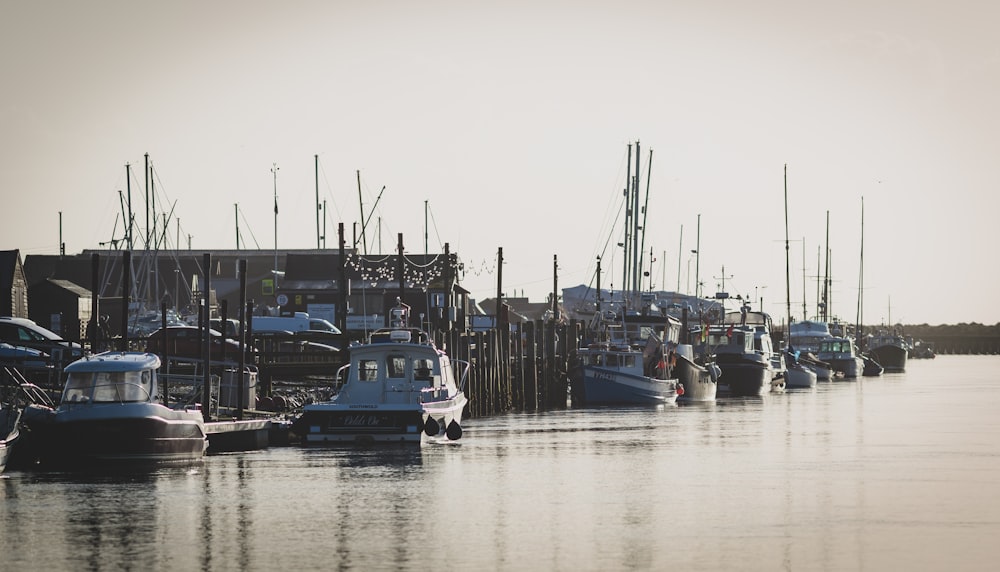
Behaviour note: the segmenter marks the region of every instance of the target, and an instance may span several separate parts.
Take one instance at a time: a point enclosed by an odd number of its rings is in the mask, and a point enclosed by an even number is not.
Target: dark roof
[[[12,287],[19,257],[19,250],[5,250],[0,252],[0,289],[8,293]]]

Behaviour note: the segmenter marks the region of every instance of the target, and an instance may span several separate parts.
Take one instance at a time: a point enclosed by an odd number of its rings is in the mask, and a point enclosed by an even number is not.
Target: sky
[[[143,236],[148,206],[167,219],[167,248],[235,249],[238,224],[243,248],[309,249],[317,246],[317,191],[329,247],[336,248],[337,224],[344,222],[350,246],[365,211],[368,253],[394,252],[401,233],[407,254],[442,253],[445,243],[463,262],[462,285],[480,300],[502,293],[543,303],[552,289],[594,283],[597,257],[602,256],[602,286],[622,287],[622,202],[629,145],[639,141],[647,288],[693,292],[697,277],[709,295],[721,289],[745,296],[782,321],[790,298],[794,317],[816,313],[816,278],[830,262],[832,314],[853,323],[862,292],[865,324],[1000,324],[1000,304],[992,294],[1000,273],[992,251],[1000,241],[997,218],[1000,145],[1000,44],[994,35],[1000,4],[986,1],[850,0],[834,3],[785,0],[412,2],[391,0],[290,2],[15,2],[7,0],[0,23],[0,189],[5,215],[0,246],[27,254],[58,254],[61,231],[67,254],[102,248],[123,237],[121,197],[127,193],[126,163],[131,165],[132,206]],[[146,153],[153,168],[153,199],[146,203],[143,167]],[[790,285],[786,289],[786,189]]]

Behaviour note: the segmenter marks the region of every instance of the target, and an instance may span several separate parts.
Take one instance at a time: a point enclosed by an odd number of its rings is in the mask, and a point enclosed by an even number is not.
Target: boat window
[[[76,374],[70,373],[68,375],[62,398],[63,402],[75,403],[89,401],[92,388],[92,374],[88,373],[84,374]]]
[[[93,402],[143,402],[148,401],[151,390],[151,374],[147,371],[130,371],[128,372],[100,372],[95,374],[94,381]]]
[[[418,359],[414,361],[414,375],[415,379],[432,379],[432,363],[430,359]]]
[[[378,362],[375,360],[360,360],[358,364],[358,377],[359,381],[372,382],[376,381],[378,377]]]
[[[386,359],[387,378],[405,378],[406,357],[402,355],[389,355]]]

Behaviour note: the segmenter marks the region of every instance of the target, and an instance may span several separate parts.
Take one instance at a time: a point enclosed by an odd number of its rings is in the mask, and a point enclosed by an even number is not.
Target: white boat
[[[817,383],[817,374],[799,362],[794,355],[787,352],[775,353],[779,365],[779,375],[782,379],[785,387],[790,389],[815,387]]]
[[[0,403],[0,474],[4,471],[19,438],[21,408],[16,406],[12,401],[8,403]]]
[[[645,346],[634,346],[626,343],[609,341],[593,343],[578,349],[573,383],[582,383],[584,402],[586,406],[605,405],[619,405],[666,404],[675,403],[684,390],[677,378],[669,377],[670,367],[666,361],[663,342],[651,335]]]
[[[467,399],[463,389],[469,368],[468,362],[452,359],[430,341],[426,332],[408,326],[409,307],[401,303],[390,311],[390,327],[374,331],[366,343],[350,347],[350,362],[338,370],[337,379],[346,379],[337,394],[329,401],[307,404],[290,429],[305,445],[357,443],[424,443],[428,437],[455,442],[462,437],[462,418]]]
[[[719,379],[721,374],[721,369],[713,362],[702,364],[697,361],[694,355],[694,347],[690,344],[679,344],[675,349],[675,356],[671,361],[674,374],[678,379],[684,392],[678,396],[678,400],[691,402],[706,401],[715,401],[717,396]]]
[[[208,443],[202,409],[196,406],[172,408],[165,405],[162,397],[165,389],[159,382],[157,374],[161,361],[155,354],[136,352],[105,352],[77,360],[64,369],[67,376],[60,403],[50,415],[32,417],[30,429],[39,439],[36,452],[41,465],[66,465],[96,467],[108,462],[191,462],[203,458]]]

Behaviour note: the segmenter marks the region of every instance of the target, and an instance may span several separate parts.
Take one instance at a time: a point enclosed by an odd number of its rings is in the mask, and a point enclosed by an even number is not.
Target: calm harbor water
[[[906,373],[822,384],[814,389],[656,409],[580,409],[469,420],[461,445],[429,445],[419,449],[308,449],[289,447],[208,457],[200,464],[124,475],[10,471],[0,476],[0,557],[6,570],[670,570],[994,570],[1000,549],[1000,356],[940,356],[934,360],[911,360]]]

